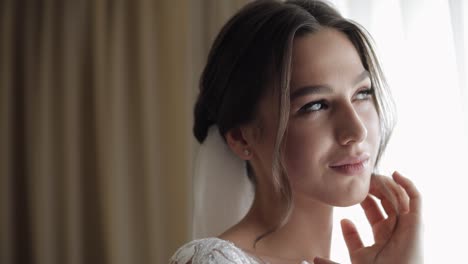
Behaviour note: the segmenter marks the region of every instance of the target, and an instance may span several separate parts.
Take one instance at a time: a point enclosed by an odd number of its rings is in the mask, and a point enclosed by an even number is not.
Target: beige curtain
[[[197,0],[189,1],[161,0],[0,0],[0,263],[37,263],[44,264],[67,263],[165,263],[178,246],[190,239],[191,209],[191,168],[197,145],[191,133],[193,103],[196,96],[198,79],[210,45],[220,25],[247,0]]]

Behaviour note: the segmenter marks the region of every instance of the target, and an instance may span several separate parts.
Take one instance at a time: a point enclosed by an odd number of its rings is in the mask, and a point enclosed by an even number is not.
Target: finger
[[[408,195],[409,197],[409,208],[410,212],[419,213],[417,214],[421,213],[422,207],[422,200],[421,195],[417,188],[415,186],[413,182],[407,178],[403,176],[398,172],[395,171],[392,175],[393,179],[400,185],[401,185]]]
[[[364,245],[357,230],[355,226],[351,221],[347,219],[343,219],[342,221],[341,219],[341,225],[343,236],[350,254],[355,251],[363,247],[364,247]]]
[[[405,213],[409,211],[409,198],[405,190],[397,183],[391,178],[389,177],[382,177],[383,182],[388,188],[389,186],[391,190],[396,197],[398,201],[398,208],[400,212]]]
[[[397,215],[397,213],[398,209],[396,203],[398,202],[391,202],[387,199],[385,198],[381,200],[380,199],[380,203],[384,209],[385,213],[386,211],[387,216],[393,216]],[[395,199],[396,201],[396,198]]]
[[[373,174],[371,178],[371,182],[370,186],[369,193],[380,199],[383,207],[385,211],[388,216],[396,215],[399,210],[398,207],[398,200],[397,196],[385,182],[390,181],[386,177],[381,175]]]
[[[339,264],[339,263],[331,261],[331,260],[326,259],[318,257],[315,257],[313,261],[314,264]]]
[[[403,188],[403,187],[398,184],[397,183],[399,196],[400,205],[400,209],[402,213],[408,213],[410,209],[409,206],[410,200],[408,195],[404,189]]]
[[[385,218],[381,211],[376,202],[372,197],[368,196],[367,196],[363,202],[361,202],[361,206],[363,209],[368,220],[371,225],[372,226],[384,220]]]

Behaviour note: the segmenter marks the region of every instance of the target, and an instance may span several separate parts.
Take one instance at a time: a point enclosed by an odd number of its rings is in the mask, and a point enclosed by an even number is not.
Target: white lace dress
[[[245,252],[234,245],[234,243],[214,237],[209,238],[206,238],[194,240],[180,247],[174,254],[169,261],[170,264],[185,264],[189,263],[194,264],[255,264],[269,263]],[[299,264],[311,264],[307,261],[303,261]]]

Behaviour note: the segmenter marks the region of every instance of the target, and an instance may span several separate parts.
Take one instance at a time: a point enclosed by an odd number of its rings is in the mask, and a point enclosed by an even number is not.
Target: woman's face
[[[311,198],[333,206],[348,206],[361,202],[367,195],[380,140],[379,119],[375,104],[372,96],[371,83],[368,72],[364,68],[356,49],[343,33],[332,29],[323,29],[316,33],[296,38],[293,45],[292,72],[290,87],[290,112],[287,130],[284,140],[284,160],[295,197]],[[260,103],[259,113],[262,124],[262,138],[255,147],[259,154],[261,167],[268,168],[271,163],[271,155],[276,137],[277,111],[270,111],[278,107],[274,96],[266,96]]]

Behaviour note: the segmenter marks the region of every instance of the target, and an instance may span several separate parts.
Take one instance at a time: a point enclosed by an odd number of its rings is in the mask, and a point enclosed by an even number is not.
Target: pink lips
[[[337,172],[348,175],[353,175],[361,173],[364,169],[367,162],[369,158],[369,156],[366,152],[357,156],[349,156],[339,160],[330,165],[328,166]]]

